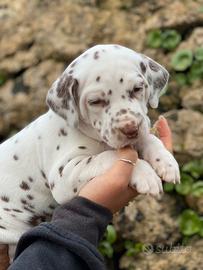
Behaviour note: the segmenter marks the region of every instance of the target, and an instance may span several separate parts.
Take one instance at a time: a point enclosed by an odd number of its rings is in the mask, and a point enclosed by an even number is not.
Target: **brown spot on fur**
[[[95,60],[99,58],[99,52],[97,50],[94,54],[94,58]]]
[[[160,69],[159,65],[154,62],[151,60],[149,60],[149,65],[150,69],[154,71],[154,72],[158,72]]]
[[[13,158],[14,160],[18,160],[20,158],[16,155],[14,155]]]
[[[13,211],[18,213],[22,213],[24,212],[18,209],[12,209]]]
[[[96,79],[97,83],[98,82],[100,81],[100,77],[99,75]]]
[[[62,177],[62,173],[64,168],[63,164],[62,166],[60,166],[58,170],[61,177]]]
[[[109,88],[108,95],[112,95],[112,90],[110,89]]]
[[[20,185],[20,188],[24,190],[30,190],[30,188],[28,184],[24,181],[22,181]]]
[[[29,200],[33,200],[34,198],[32,195],[28,194],[27,197]]]
[[[75,188],[73,190],[75,194],[77,192],[77,188]]]
[[[121,109],[120,112],[122,114],[126,114],[127,112],[127,110],[125,109]]]
[[[47,182],[45,183],[45,187],[49,189],[50,188]]]
[[[59,144],[58,146],[57,144],[56,150],[59,150],[60,148]]]
[[[60,129],[60,134],[63,136],[67,136],[67,131],[63,128]]]
[[[87,160],[86,164],[90,163],[92,159],[92,157],[89,157]]]
[[[3,208],[4,210],[10,212],[12,210],[8,208]]]
[[[27,204],[27,201],[25,199],[21,199],[21,203],[23,204]]]
[[[1,200],[5,202],[9,202],[9,197],[4,195],[5,196],[1,196]]]
[[[79,149],[86,149],[86,147],[84,146],[78,146]]]
[[[51,183],[50,184],[50,189],[53,190],[55,186],[55,183],[53,182]]]
[[[146,67],[144,63],[142,62],[140,62],[140,67],[143,74],[145,74],[146,70]]]
[[[28,177],[28,179],[31,183],[32,182],[34,181],[32,177]]]
[[[46,175],[43,170],[41,170],[41,174],[44,179],[48,179],[46,177]]]
[[[123,83],[123,78],[121,78],[120,81],[120,83]]]

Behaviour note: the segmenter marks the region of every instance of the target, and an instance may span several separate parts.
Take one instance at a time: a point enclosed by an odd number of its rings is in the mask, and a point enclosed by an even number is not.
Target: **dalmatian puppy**
[[[156,195],[162,192],[162,180],[167,182],[178,183],[180,179],[178,165],[171,153],[167,151],[160,140],[150,133],[150,121],[147,115],[148,107],[157,108],[160,95],[167,83],[169,74],[163,67],[151,59],[130,49],[117,45],[97,45],[84,52],[69,65],[63,73],[52,85],[47,95],[48,112],[41,116],[17,134],[0,145],[0,243],[15,244],[21,235],[39,221],[45,221],[51,214],[56,205],[64,203],[73,198],[86,183],[94,177],[103,173],[109,168],[117,158],[116,149],[129,145],[133,146],[139,153],[140,158],[135,165],[132,177],[131,184],[139,193]]]

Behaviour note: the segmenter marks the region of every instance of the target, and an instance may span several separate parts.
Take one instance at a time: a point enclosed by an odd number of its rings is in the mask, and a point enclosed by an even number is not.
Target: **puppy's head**
[[[147,111],[148,104],[153,108],[157,108],[160,96],[167,83],[169,75],[167,71],[160,65],[151,59],[130,49],[117,45],[98,45],[91,48],[81,55],[70,64],[59,79],[56,80],[49,91],[47,97],[47,103],[51,109],[62,117],[67,120],[68,125],[76,127],[81,120],[95,130],[100,140],[105,142],[111,147],[116,148],[135,143],[143,133],[149,132],[149,119],[147,116]]]

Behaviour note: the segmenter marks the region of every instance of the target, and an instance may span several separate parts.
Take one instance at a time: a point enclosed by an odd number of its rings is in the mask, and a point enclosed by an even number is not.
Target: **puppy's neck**
[[[101,140],[96,130],[95,129],[94,130],[92,126],[80,120],[79,123],[78,128],[80,131],[82,133],[91,138],[100,142],[101,142]]]

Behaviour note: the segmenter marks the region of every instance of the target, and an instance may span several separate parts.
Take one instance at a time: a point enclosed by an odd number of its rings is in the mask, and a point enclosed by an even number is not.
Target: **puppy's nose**
[[[123,126],[118,129],[125,135],[130,138],[134,138],[138,136],[138,126],[130,122],[131,123],[127,123]]]

